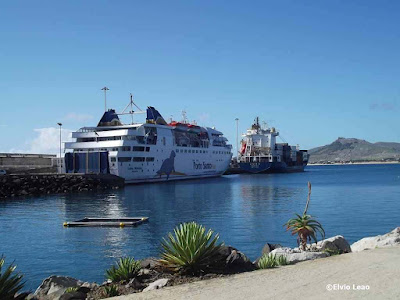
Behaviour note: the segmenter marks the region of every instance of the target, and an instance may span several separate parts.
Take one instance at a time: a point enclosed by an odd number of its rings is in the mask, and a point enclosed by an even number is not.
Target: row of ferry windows
[[[129,146],[121,146],[123,147],[119,147],[109,148],[108,150],[111,151],[120,151],[127,152],[131,151],[136,152],[148,152],[150,151],[150,147],[146,147],[134,146],[133,147]],[[176,153],[208,153],[208,150],[204,150],[184,149],[176,149]],[[227,151],[212,151],[212,154],[231,154],[231,152]],[[94,149],[86,149],[88,150],[80,149],[75,150],[78,151],[94,151]],[[102,151],[107,151],[108,148],[102,148],[100,149],[96,149]]]
[[[130,161],[137,162],[144,162],[144,161],[148,162],[152,162],[154,161],[154,157],[118,157],[118,162],[132,162]],[[116,157],[112,157],[110,158],[111,162],[116,162]]]
[[[206,150],[199,150],[183,149],[176,149],[176,153],[208,153],[208,151]]]
[[[131,151],[132,148],[132,151],[137,151],[141,152],[145,151],[148,152],[150,151],[150,147],[146,147],[134,146],[133,147],[129,146],[124,146],[119,148],[121,149],[119,150],[124,151]],[[118,151],[118,148],[113,148],[113,151]]]
[[[176,149],[176,153],[208,153],[208,151],[206,150],[199,150],[183,149]],[[230,152],[224,151],[212,151],[213,154],[230,154]]]

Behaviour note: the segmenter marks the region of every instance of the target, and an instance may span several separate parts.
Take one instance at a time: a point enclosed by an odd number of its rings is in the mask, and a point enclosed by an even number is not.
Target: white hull
[[[223,173],[219,174],[215,174],[205,175],[206,174],[201,175],[183,176],[177,176],[173,177],[171,176],[167,181],[166,178],[157,178],[141,179],[125,180],[125,183],[128,184],[150,183],[165,182],[169,181],[188,180],[192,180],[208,178],[212,178],[219,177],[223,175]]]
[[[231,152],[226,150],[212,150],[214,147],[207,148],[207,153],[184,153],[190,148],[179,147],[173,148],[154,147],[147,153],[145,157],[154,157],[154,162],[110,162],[110,173],[124,178],[127,183],[154,182],[173,180],[200,178],[221,176],[225,172],[229,166],[231,158]],[[170,160],[174,169],[169,172],[162,171],[163,165],[166,160]],[[127,155],[123,153],[117,153],[118,156]],[[171,158],[171,153],[176,156]],[[189,150],[196,151],[194,148]]]

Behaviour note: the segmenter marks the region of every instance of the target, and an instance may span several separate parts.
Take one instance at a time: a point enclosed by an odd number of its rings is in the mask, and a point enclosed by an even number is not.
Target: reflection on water
[[[314,184],[309,213],[317,216],[324,226],[328,236],[342,234],[352,242],[363,236],[384,233],[399,225],[398,218],[400,191],[400,165],[387,166],[335,166],[309,167],[305,173],[264,175],[236,175],[213,179],[128,186],[120,190],[111,190],[106,192],[42,197],[0,202],[0,254],[4,253],[10,260],[16,260],[19,269],[25,274],[28,281],[27,287],[35,288],[43,278],[55,273],[100,282],[104,281],[104,272],[118,257],[130,255],[140,259],[149,256],[158,256],[160,249],[159,241],[180,222],[196,221],[218,232],[223,241],[240,249],[252,259],[256,259],[266,242],[295,246],[296,240],[282,226],[294,213],[303,211],[307,196],[307,180]],[[122,217],[149,216],[149,222],[137,227],[113,228],[64,228],[61,223],[88,217]],[[371,228],[367,222],[373,217],[379,225]]]
[[[264,214],[266,215],[280,213],[291,210],[291,205],[295,198],[300,195],[303,189],[294,187],[293,188],[287,187],[276,187],[264,185],[264,186],[257,185],[253,186],[249,185],[243,185],[241,188],[241,194],[243,201],[243,209],[250,215],[255,215]]]

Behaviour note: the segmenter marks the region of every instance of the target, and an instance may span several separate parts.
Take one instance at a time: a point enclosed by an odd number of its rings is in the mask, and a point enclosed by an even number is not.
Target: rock
[[[24,300],[31,295],[30,292],[21,292],[23,293],[18,293],[15,295],[13,300]],[[32,299],[34,298],[29,298]]]
[[[124,286],[127,288],[134,288],[136,290],[141,290],[145,287],[144,286],[137,278],[134,278],[132,279],[128,282],[129,283]]]
[[[75,291],[77,292],[67,293],[62,295],[59,299],[62,300],[85,300],[87,295],[87,293],[82,293],[84,292]]]
[[[112,280],[110,279],[108,279],[102,283],[101,286],[104,286],[112,283]]]
[[[273,250],[278,248],[282,248],[283,247],[279,244],[274,244],[266,243],[263,248],[262,251],[262,252],[261,256],[265,254],[268,254],[269,253]]]
[[[38,288],[35,292],[35,296],[36,295],[40,297],[47,296],[51,296],[52,299],[59,299],[68,287],[76,287],[81,286],[82,282],[74,278],[65,276],[51,276],[46,278]]]
[[[157,266],[159,265],[158,259],[154,258],[155,257],[151,257],[140,261],[142,269],[153,269]]]
[[[351,248],[349,244],[344,238],[343,236],[339,235],[318,242],[317,244],[317,248],[318,248],[322,251],[330,250],[333,251],[339,251],[339,253],[348,253],[352,252]]]
[[[85,293],[83,294],[88,294],[90,291],[92,289],[86,286],[80,286],[77,290],[76,292]]]
[[[150,270],[148,269],[141,269],[140,271],[139,269],[138,276],[141,277],[146,277],[150,276]]]
[[[282,248],[283,246],[279,244],[269,244],[271,251],[279,248]]]
[[[301,251],[297,249],[293,249],[286,247],[282,248],[278,248],[272,251],[271,252],[272,255],[281,256],[285,256],[288,262],[288,263],[292,264],[303,261],[310,260],[327,257],[329,256],[329,254],[325,252],[317,252]]]
[[[149,284],[149,286],[144,289],[143,292],[145,292],[153,290],[162,288],[168,283],[169,279],[163,278]]]
[[[20,180],[22,179],[17,178],[13,180],[13,184],[18,185],[20,185],[22,181]]]
[[[84,282],[79,289],[84,288],[89,288],[91,290],[97,287],[98,287],[100,286],[96,283]]]
[[[39,300],[39,298],[32,293],[28,294],[25,298],[25,300]]]
[[[367,237],[360,240],[356,242],[351,245],[351,249],[353,252],[357,252],[365,250],[377,248],[382,247],[386,247],[390,246],[399,245],[400,243],[400,227],[398,227],[389,233],[383,235],[379,235],[374,237]]]
[[[249,271],[252,271],[256,269],[255,265],[241,252],[235,248],[228,246],[222,246],[218,252],[217,256],[210,265],[211,272],[219,274],[233,273],[237,273]]]
[[[272,251],[268,243],[266,243],[263,248],[262,251],[261,257],[262,256],[265,254],[267,254],[270,253]]]

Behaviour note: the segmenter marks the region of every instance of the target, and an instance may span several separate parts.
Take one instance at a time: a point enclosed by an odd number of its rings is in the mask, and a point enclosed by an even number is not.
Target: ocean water
[[[400,225],[400,165],[389,165],[308,166],[304,173],[251,175],[234,175],[211,179],[127,186],[123,189],[104,192],[67,195],[58,195],[0,201],[0,255],[5,254],[8,263],[15,260],[19,270],[25,275],[27,289],[35,289],[45,277],[54,274],[71,276],[87,281],[103,282],[105,270],[111,266],[118,257],[133,256],[138,259],[158,255],[160,251],[160,240],[178,224],[187,221],[196,221],[218,232],[222,241],[239,249],[253,260],[259,256],[265,243],[279,243],[286,246],[296,246],[296,238],[287,233],[283,225],[295,212],[302,213],[307,199],[307,182],[312,181],[312,192],[309,213],[317,217],[324,227],[328,237],[341,234],[351,243],[363,237],[387,233]],[[63,222],[76,220],[85,217],[149,216],[149,222],[138,227],[112,228],[63,228]]]

